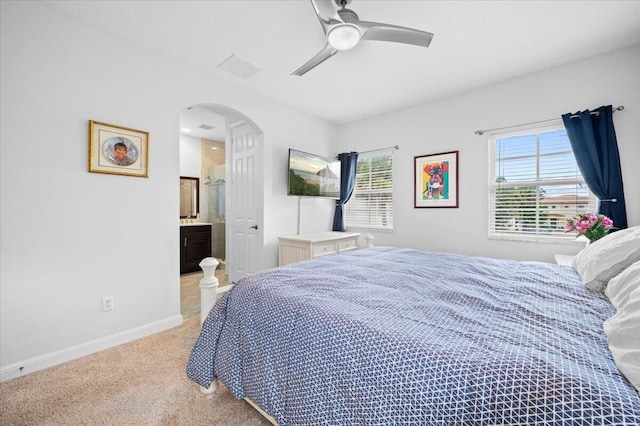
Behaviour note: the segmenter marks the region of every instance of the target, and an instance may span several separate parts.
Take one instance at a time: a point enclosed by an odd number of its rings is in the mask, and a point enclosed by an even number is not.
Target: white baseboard
[[[177,315],[163,320],[158,321],[98,339],[25,360],[20,362],[5,366],[0,369],[0,382],[2,382],[40,370],[47,368],[116,346],[182,325],[183,319],[181,315]]]

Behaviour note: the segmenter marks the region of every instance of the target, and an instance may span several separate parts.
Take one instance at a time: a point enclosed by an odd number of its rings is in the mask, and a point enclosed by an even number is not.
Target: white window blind
[[[489,236],[495,238],[508,238],[530,240],[575,239],[575,233],[565,233],[565,225],[568,219],[579,213],[596,212],[597,200],[588,188],[577,165],[571,146],[563,126],[559,125],[533,128],[507,134],[495,135],[490,138],[489,227]]]
[[[359,154],[358,158],[355,189],[345,208],[345,220],[347,228],[360,228],[393,230],[393,150],[380,150],[375,152]]]

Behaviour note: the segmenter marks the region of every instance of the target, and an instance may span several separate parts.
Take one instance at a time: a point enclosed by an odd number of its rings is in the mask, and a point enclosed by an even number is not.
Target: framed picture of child
[[[148,163],[149,133],[147,132],[95,121],[89,121],[89,172],[125,175],[139,177],[148,177]]]
[[[458,208],[458,151],[451,151],[442,153],[423,155],[414,157],[414,208]]]

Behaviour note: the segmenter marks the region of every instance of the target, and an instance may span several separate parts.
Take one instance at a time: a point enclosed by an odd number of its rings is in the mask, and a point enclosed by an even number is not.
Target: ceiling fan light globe
[[[328,34],[327,37],[329,44],[338,50],[348,50],[354,47],[360,41],[361,35],[359,29],[355,25],[349,24],[341,24],[331,29]]]

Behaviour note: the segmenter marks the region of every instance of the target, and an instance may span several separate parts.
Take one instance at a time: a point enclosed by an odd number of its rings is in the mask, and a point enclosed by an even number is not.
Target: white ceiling
[[[192,107],[192,108],[183,110],[180,115],[180,133],[185,135],[223,142],[225,141],[225,133],[226,119],[222,116],[216,114],[209,110],[204,108]],[[200,127],[203,126],[213,126],[213,129],[204,129]]]
[[[163,1],[61,1],[51,0],[51,4],[99,27],[188,65],[334,123],[341,124],[462,92],[539,70],[640,43],[640,1],[480,1],[354,0],[349,6],[363,20],[387,23],[433,32],[435,36],[429,48],[383,42],[365,41],[349,51],[341,52],[301,77],[289,75],[317,53],[325,44],[324,34],[309,0]],[[217,66],[233,54],[261,69],[256,75],[245,80],[220,71]]]

